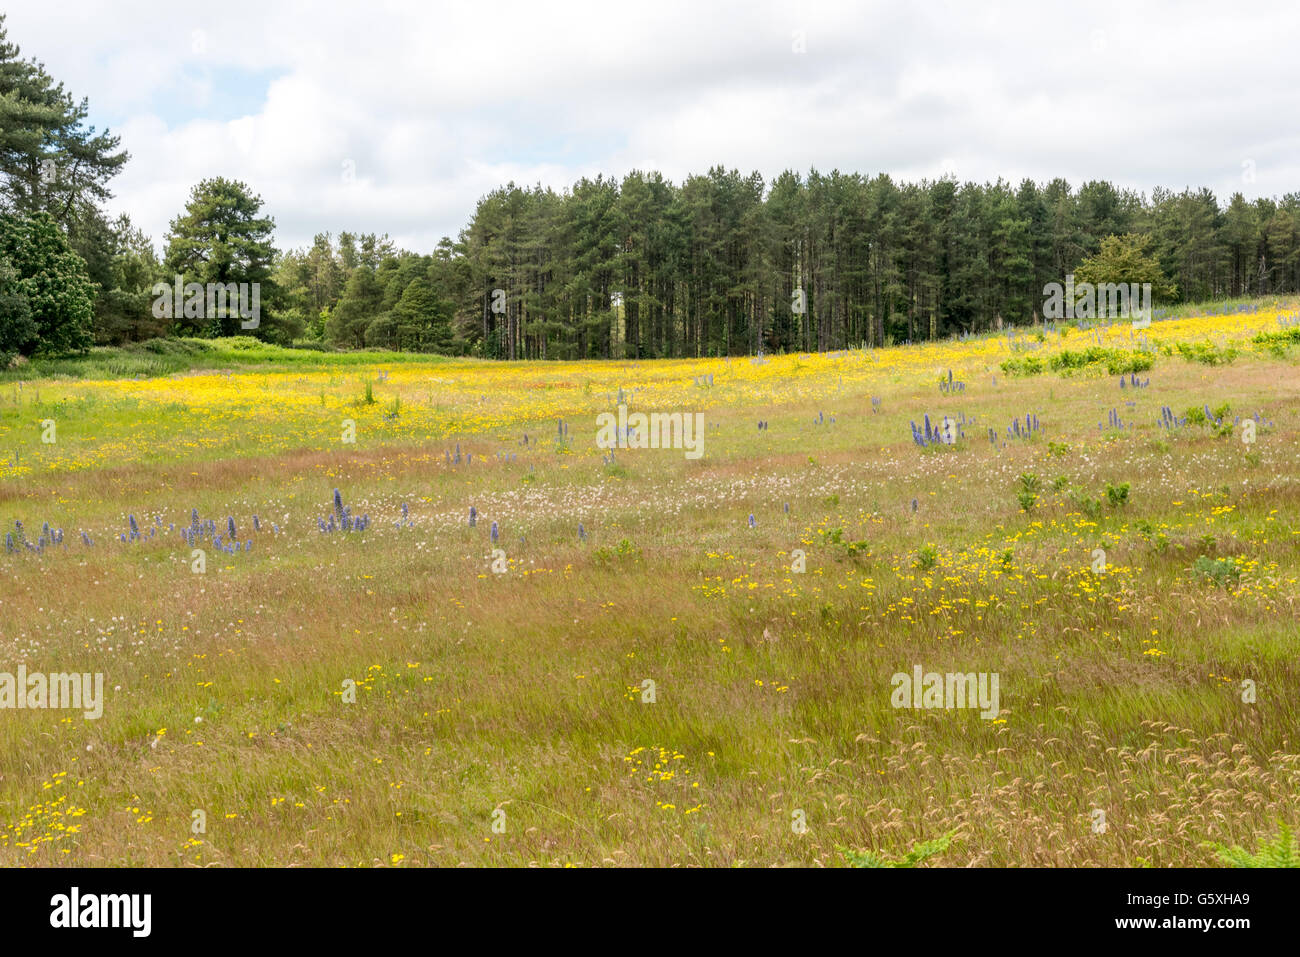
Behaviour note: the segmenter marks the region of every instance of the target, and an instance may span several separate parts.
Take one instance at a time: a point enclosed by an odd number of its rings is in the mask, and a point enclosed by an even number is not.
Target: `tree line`
[[[717,167],[675,186],[657,173],[632,172],[621,181],[585,178],[564,193],[508,185],[485,196],[448,256],[463,261],[461,286],[446,292],[458,304],[457,331],[488,354],[509,358],[685,356],[830,349],[944,337],[1041,320],[1044,287],[1089,262],[1111,281],[1151,281],[1165,303],[1300,291],[1300,194],[1250,202],[1238,193],[1222,208],[1210,191],[1156,189],[1150,198],[1098,180],[1074,190],[1066,181],[977,184],[944,179],[911,183],[853,173],[785,172],[768,184],[760,176]],[[1150,273],[1106,276],[1108,265],[1123,273],[1134,260],[1154,264]]]
[[[238,314],[162,316],[154,307],[159,283],[259,283],[262,319],[252,334],[272,342],[346,348],[370,347],[511,359],[640,358],[816,351],[938,338],[1039,321],[1047,285],[1080,268],[1105,281],[1151,281],[1163,303],[1300,292],[1300,193],[1248,201],[1238,191],[1222,206],[1209,189],[1156,190],[1149,196],[1094,180],[1074,189],[1067,181],[960,183],[951,177],[902,183],[886,175],[786,171],[772,180],[719,166],[675,184],[654,171],[583,179],[563,190],[507,184],[480,198],[467,226],[427,254],[400,249],[385,235],[323,232],[305,249],[276,250],[273,221],[248,185],[216,176],[198,183],[163,239],[162,252],[124,215],[111,220],[102,210],[110,180],[129,159],[116,137],[86,124],[87,109],[8,41],[0,14],[0,358],[175,336],[240,335]]]
[[[645,358],[826,350],[946,337],[1041,321],[1045,286],[1081,269],[1099,281],[1152,282],[1158,303],[1300,292],[1300,194],[1250,202],[1238,193],[1222,208],[1210,190],[1155,190],[1150,198],[1098,180],[1074,190],[1067,181],[977,184],[944,179],[909,183],[851,173],[785,172],[772,181],[718,167],[676,185],[657,173],[632,172],[621,180],[584,178],[565,191],[509,184],[484,196],[456,240],[444,238],[431,256],[394,249],[386,237],[322,234],[307,248],[279,256],[276,277],[304,334],[334,345],[463,352],[508,359]]]

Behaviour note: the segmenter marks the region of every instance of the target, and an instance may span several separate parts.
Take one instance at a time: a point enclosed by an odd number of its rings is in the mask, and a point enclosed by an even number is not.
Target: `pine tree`
[[[275,221],[259,214],[263,203],[244,183],[219,177],[202,181],[194,187],[183,213],[171,221],[163,267],[168,277],[181,276],[184,283],[259,284],[261,288],[262,314],[254,334],[263,338],[275,338],[278,332],[296,333],[283,327],[287,317],[277,317],[265,306],[272,301],[273,284],[270,273],[274,252],[271,239]],[[193,335],[226,336],[244,334],[239,311],[229,306],[214,315],[172,317],[177,331]]]

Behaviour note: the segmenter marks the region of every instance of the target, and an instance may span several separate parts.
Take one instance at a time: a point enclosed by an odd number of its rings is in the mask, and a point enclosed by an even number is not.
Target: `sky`
[[[583,176],[655,169],[676,182],[719,165],[773,178],[785,169],[885,173],[903,181],[954,175],[961,181],[1104,180],[1151,195],[1152,188],[1210,187],[1217,195],[1276,196],[1300,190],[1300,3],[1272,3],[971,3],[675,2],[352,2],[283,0],[191,2],[7,0],[8,38],[90,105],[91,123],[119,134],[132,159],[112,182],[111,212],[127,211],[158,247],[197,181],[219,175],[244,181],[263,199],[281,249],[308,245],[316,232],[377,232],[408,249],[429,253],[441,237],[458,235],[483,195],[506,182],[564,189]]]

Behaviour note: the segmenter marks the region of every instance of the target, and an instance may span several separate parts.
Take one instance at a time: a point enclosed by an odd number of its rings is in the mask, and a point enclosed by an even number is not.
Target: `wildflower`
[[[469,510],[468,523],[469,527],[474,527],[476,525],[477,515],[476,507],[471,506]]]
[[[493,521],[491,528],[491,542],[495,544],[498,541],[499,529],[497,521]]]

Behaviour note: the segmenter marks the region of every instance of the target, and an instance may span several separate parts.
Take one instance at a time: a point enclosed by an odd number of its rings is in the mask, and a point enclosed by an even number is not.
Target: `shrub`
[[[1203,555],[1196,560],[1193,570],[1201,579],[1213,581],[1217,585],[1224,588],[1234,587],[1240,582],[1240,569],[1231,558],[1220,558],[1216,559]]]
[[[1233,424],[1229,419],[1231,408],[1229,403],[1225,402],[1206,415],[1206,406],[1197,408],[1189,407],[1185,412],[1188,425],[1205,426],[1210,426],[1216,436],[1223,437],[1231,435],[1234,430]]]
[[[1260,837],[1257,841],[1257,853],[1253,855],[1240,846],[1228,847],[1216,844],[1212,844],[1221,860],[1230,867],[1241,868],[1293,868],[1300,867],[1300,847],[1297,843],[1296,836],[1288,825],[1282,822],[1278,835],[1271,840]]]
[[[1094,346],[1078,351],[1064,350],[1050,359],[1051,368],[1055,371],[1066,373],[1104,364],[1109,374],[1116,375],[1146,371],[1153,367],[1156,358],[1152,353],[1141,350],[1127,350]]]
[[[1256,344],[1266,346],[1274,356],[1281,357],[1286,356],[1286,346],[1300,344],[1300,326],[1291,326],[1280,330],[1259,333],[1251,340]]]
[[[951,844],[956,833],[954,829],[936,839],[917,843],[902,858],[889,858],[875,852],[855,852],[843,847],[837,848],[848,865],[855,868],[914,868],[919,864],[947,850]]]
[[[849,557],[855,557],[861,552],[865,552],[868,548],[868,542],[864,540],[853,541],[843,539],[843,528],[837,527],[826,534],[828,543],[840,549]]]
[[[1184,359],[1212,366],[1227,364],[1234,360],[1239,353],[1235,347],[1227,346],[1220,348],[1206,341],[1193,344],[1181,343],[1176,344],[1177,351]]]
[[[20,351],[25,355],[40,353],[54,355],[88,351],[93,342],[92,331],[96,286],[89,276],[85,262],[71,247],[63,231],[48,213],[42,212],[30,217],[0,214],[0,263],[5,264],[4,276],[0,278],[4,328],[0,328],[0,334],[8,341],[0,343],[0,351]]]
[[[1090,518],[1094,520],[1099,519],[1102,511],[1102,505],[1101,500],[1088,496],[1076,500],[1076,503],[1083,512]]]
[[[1000,368],[1005,374],[1013,376],[1028,376],[1040,374],[1046,370],[1042,359],[1035,356],[1024,356],[1024,357],[1008,359],[1000,364]]]
[[[1106,497],[1108,502],[1113,509],[1127,504],[1130,487],[1129,483],[1123,483],[1117,486],[1107,483],[1105,490]]]

